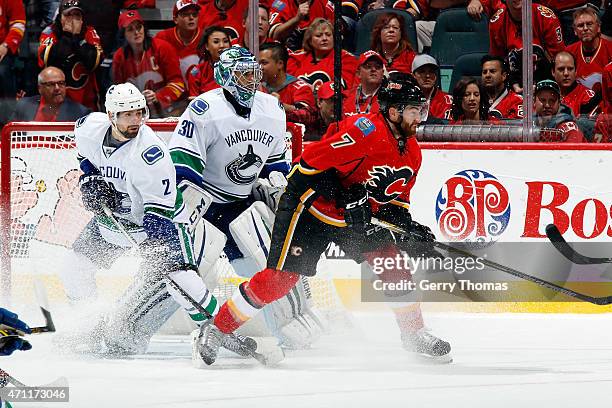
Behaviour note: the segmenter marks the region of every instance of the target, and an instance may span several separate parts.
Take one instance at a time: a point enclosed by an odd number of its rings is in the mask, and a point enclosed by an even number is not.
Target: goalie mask
[[[260,65],[255,58],[247,49],[240,47],[230,47],[220,54],[219,61],[214,64],[214,76],[216,83],[220,85],[223,89],[230,93],[241,106],[250,109],[253,105],[256,91],[259,87],[262,77],[262,70]]]
[[[129,138],[134,137],[121,130],[117,126],[118,113],[137,110],[141,109],[143,112],[142,120],[140,126],[149,118],[149,112],[145,97],[132,83],[125,83],[123,84],[113,85],[107,90],[106,97],[105,106],[113,128],[115,129],[125,137]]]

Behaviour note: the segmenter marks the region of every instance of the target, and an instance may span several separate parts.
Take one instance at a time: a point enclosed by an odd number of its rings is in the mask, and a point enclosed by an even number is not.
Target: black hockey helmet
[[[426,104],[426,99],[413,76],[407,73],[393,72],[387,78],[383,79],[378,95],[378,101],[380,106],[380,110],[385,113],[393,106],[401,110],[407,106],[422,106]]]

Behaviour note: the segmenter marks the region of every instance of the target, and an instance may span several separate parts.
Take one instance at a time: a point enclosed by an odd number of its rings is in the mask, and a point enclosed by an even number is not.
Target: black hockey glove
[[[439,257],[440,255],[434,248],[433,243],[436,242],[436,238],[430,228],[413,220],[410,213],[404,208],[391,204],[387,204],[382,206],[376,214],[377,218],[397,226],[404,230],[407,234],[395,234],[398,246],[410,253],[411,256],[434,257]]]
[[[85,209],[93,212],[97,215],[104,215],[103,206],[107,206],[112,211],[116,210],[118,206],[118,194],[116,190],[111,184],[106,182],[101,175],[82,175],[79,180],[80,189],[83,203]]]
[[[368,192],[363,184],[356,183],[352,185],[348,189],[344,191],[340,200],[340,203],[344,209],[344,216],[347,226],[360,233],[365,233],[366,228],[371,219],[371,207],[368,198]]]

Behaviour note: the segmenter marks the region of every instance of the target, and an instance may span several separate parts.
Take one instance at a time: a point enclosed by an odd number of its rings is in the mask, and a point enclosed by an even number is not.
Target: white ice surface
[[[455,361],[449,365],[434,365],[412,360],[400,347],[398,332],[391,313],[355,314],[358,332],[349,334],[325,336],[312,350],[291,352],[278,368],[266,368],[253,361],[222,356],[209,370],[192,369],[188,339],[180,336],[156,336],[147,354],[130,359],[106,360],[77,356],[57,355],[49,335],[32,336],[33,350],[0,359],[1,367],[23,382],[34,385],[48,383],[60,376],[68,377],[71,403],[15,403],[14,408],[31,407],[55,408],[66,407],[179,407],[183,408],[262,407],[374,407],[492,407],[520,407],[557,408],[612,407],[612,315],[459,314],[459,313],[426,315],[426,322],[435,334],[451,341]]]

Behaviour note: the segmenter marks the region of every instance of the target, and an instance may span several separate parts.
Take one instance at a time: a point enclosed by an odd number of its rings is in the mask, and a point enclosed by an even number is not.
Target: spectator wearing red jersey
[[[64,121],[74,121],[90,113],[90,110],[66,97],[66,83],[64,73],[59,69],[55,67],[46,67],[38,76],[38,84],[39,96],[34,96],[21,98],[17,103],[15,110],[10,120],[13,121],[41,121],[45,122]]]
[[[574,10],[585,7],[590,3],[594,4],[601,1],[595,0],[540,0],[539,2],[555,11],[560,21],[563,33],[564,40],[567,45],[572,44],[579,40],[573,29],[573,19],[570,13]]]
[[[230,47],[230,33],[226,28],[219,26],[211,26],[205,29],[198,48],[201,56],[200,63],[189,68],[187,78],[189,98],[194,98],[205,92],[219,87],[214,78],[214,70],[213,72],[214,63],[218,61],[220,53],[224,50]]]
[[[145,28],[144,21],[137,10],[128,10],[120,15],[118,23],[119,28],[124,33],[126,44],[114,53],[112,68],[112,77],[115,84],[128,82],[134,84],[144,95],[153,118],[167,117],[177,106],[177,102],[184,97],[185,87],[181,73],[177,54],[170,44],[157,38],[151,38]]]
[[[508,77],[508,69],[506,63],[502,58],[497,56],[486,55],[481,59],[482,71],[481,76],[483,85],[490,104],[489,111],[490,115],[499,119],[519,119],[523,118],[523,99],[521,95],[517,94],[511,90],[507,89],[506,84]]]
[[[62,0],[55,22],[44,30],[41,35],[38,53],[38,62],[40,67],[55,66],[61,69],[66,76],[67,90],[67,95],[76,102],[80,103],[94,111],[98,110],[98,87],[95,72],[101,61],[103,56],[100,40],[94,28],[88,25],[84,15],[81,0]]]
[[[318,85],[324,82],[331,81],[334,77],[334,49],[333,26],[331,22],[322,18],[318,18],[313,21],[304,34],[303,46],[303,50],[299,52],[291,53],[289,62],[287,68],[287,72],[292,75],[299,77],[311,85],[316,89]],[[342,64],[342,77],[343,89],[353,86],[357,65],[357,58],[343,49],[341,56]]]
[[[288,122],[300,123],[306,126],[307,130],[312,130],[312,127],[315,123],[317,116],[315,104],[315,100],[312,88],[309,84],[302,80],[286,73],[286,68],[289,57],[287,49],[280,42],[267,42],[260,47],[259,58],[263,74],[263,80],[262,85],[265,91],[274,96],[282,103],[285,110]]]
[[[581,84],[576,81],[576,75],[575,58],[571,53],[563,51],[557,54],[554,60],[553,76],[560,88],[561,102],[570,108],[575,116],[586,115],[594,118],[600,111],[601,94],[597,93]]]
[[[305,33],[315,20],[322,18],[330,21],[334,21],[334,15],[333,2],[326,0],[273,0],[270,16],[270,36],[275,40],[284,42],[290,50],[297,50],[302,46]]]
[[[598,14],[591,7],[577,10],[574,14],[574,30],[580,41],[568,46],[566,50],[574,55],[576,63],[576,69],[578,81],[589,88],[599,91],[601,86],[601,76],[605,66],[612,60],[612,41],[606,39],[601,36],[601,22]]]
[[[8,114],[14,110],[15,98],[17,89],[16,78],[13,71],[16,56],[25,31],[25,10],[22,0],[0,0],[0,125],[6,122],[8,118]]]
[[[269,18],[269,9],[260,3],[258,10],[258,35],[259,45],[271,40],[268,36],[270,27]],[[248,8],[244,10],[243,19],[244,34],[241,44],[244,48],[250,49],[249,43],[250,21],[248,17]]]
[[[376,20],[372,30],[372,40],[370,48],[378,53],[385,59],[387,71],[392,72],[397,71],[412,74],[412,64],[416,54],[408,38],[405,28],[404,16],[392,12],[379,15]]]
[[[480,82],[474,78],[462,78],[455,86],[453,90],[453,103],[451,113],[451,124],[483,124],[489,120],[489,104],[486,92]]]
[[[231,41],[238,44],[242,43],[245,34],[243,22],[244,11],[249,9],[249,0],[200,0],[201,11],[198,22],[200,29],[203,30],[211,26],[219,26],[225,28],[229,34]]]
[[[490,39],[490,54],[508,59],[510,75],[510,81],[516,92],[522,93],[521,79],[522,75],[522,52],[523,48],[522,31],[522,8],[523,0],[508,0],[491,18],[489,27]],[[553,11],[547,7],[533,2],[532,9],[533,46],[536,57],[534,77],[534,81],[550,78],[551,61],[554,56],[565,48],[560,23]]]
[[[379,106],[377,93],[383,81],[385,61],[380,54],[372,50],[368,50],[361,55],[359,61],[359,65],[356,76],[360,82],[349,91],[343,101],[343,115],[349,115],[371,113],[375,113],[379,112]]]
[[[200,12],[200,7],[196,0],[178,0],[173,9],[173,20],[176,26],[161,31],[154,37],[164,40],[174,47],[178,55],[180,68],[185,82],[187,82],[187,71],[190,67],[199,63],[198,48],[203,32],[199,29],[198,23]]]
[[[427,99],[428,107],[428,122],[432,122],[434,118],[439,119],[451,119],[451,110],[453,102],[453,97],[438,88],[438,80],[439,66],[436,60],[432,56],[425,54],[419,54],[414,60],[412,67],[413,75],[419,87],[422,91]]]
[[[544,80],[537,83],[534,95],[535,125],[541,128],[550,129],[555,129],[560,131],[558,137],[551,133],[545,133],[549,135],[545,141],[563,142],[574,143],[586,142],[584,135],[579,129],[572,114],[570,109],[561,104],[561,92],[558,84],[552,80]]]

